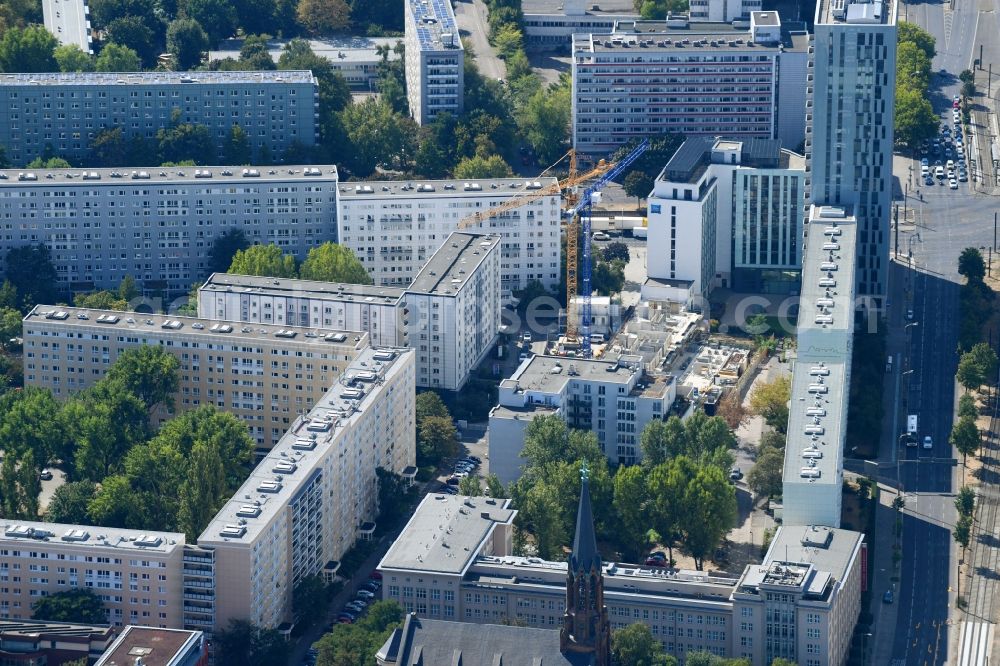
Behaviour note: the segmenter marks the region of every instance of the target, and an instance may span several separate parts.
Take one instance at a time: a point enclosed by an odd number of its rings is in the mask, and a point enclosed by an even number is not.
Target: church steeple
[[[560,636],[560,646],[563,653],[591,654],[593,666],[608,666],[610,662],[610,628],[607,609],[604,604],[602,566],[595,535],[589,487],[589,472],[585,463],[581,471],[581,491],[573,549],[568,562],[566,605]]]

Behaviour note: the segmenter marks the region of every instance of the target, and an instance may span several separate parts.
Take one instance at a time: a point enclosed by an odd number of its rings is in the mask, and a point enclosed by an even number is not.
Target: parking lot
[[[969,177],[966,158],[967,146],[961,122],[961,113],[958,108],[959,101],[955,98],[951,112],[942,113],[942,124],[938,135],[921,146],[920,171],[919,181],[912,185],[913,189],[922,201],[923,195],[920,191],[920,183],[926,188],[940,186],[947,187],[952,190],[958,190],[961,183],[968,183]],[[905,191],[911,188],[911,179],[907,178]]]

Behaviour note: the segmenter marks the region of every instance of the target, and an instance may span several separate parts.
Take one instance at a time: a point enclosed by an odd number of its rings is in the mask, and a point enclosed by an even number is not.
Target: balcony
[[[197,593],[193,592],[185,591],[183,594],[183,598],[186,600],[199,601],[203,601],[214,602],[215,597],[214,594]]]

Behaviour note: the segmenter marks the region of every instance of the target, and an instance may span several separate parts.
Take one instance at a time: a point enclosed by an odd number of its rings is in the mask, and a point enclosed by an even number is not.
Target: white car
[[[953,177],[949,180],[949,188],[953,190],[957,190],[958,188],[958,184],[957,180]]]
[[[931,435],[926,435],[923,439],[922,448],[926,450],[930,450],[933,449],[933,443]]]
[[[610,240],[611,237],[606,233],[598,231],[598,232],[593,233],[592,239],[595,241],[605,241]]]
[[[955,164],[954,160],[949,159],[946,163],[946,167],[949,171],[954,169],[955,165]]]
[[[938,166],[935,170],[935,174],[938,179],[943,179],[945,176],[945,172],[943,167],[942,166]]]

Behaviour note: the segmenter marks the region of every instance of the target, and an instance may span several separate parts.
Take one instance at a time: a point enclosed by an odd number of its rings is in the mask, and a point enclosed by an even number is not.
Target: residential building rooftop
[[[500,386],[512,388],[519,392],[561,393],[568,382],[574,379],[629,385],[641,374],[630,393],[634,396],[642,395],[652,397],[662,396],[674,379],[670,376],[643,374],[641,357],[622,356],[617,360],[584,359],[542,355],[535,355],[524,361],[510,378],[502,381]]]
[[[401,533],[379,564],[379,569],[401,569],[440,573],[464,574],[481,550],[485,541],[490,538],[497,524],[511,525],[517,511],[511,508],[512,500],[430,493],[426,495]]]
[[[819,24],[825,24],[890,25],[896,22],[897,3],[893,0],[886,2],[878,0],[871,2],[852,2],[848,0],[818,0],[816,9],[815,22]]]
[[[303,416],[298,417],[279,441],[253,470],[241,487],[208,524],[198,540],[199,545],[239,542],[251,543],[316,471],[316,467],[337,443],[339,433],[368,409],[377,398],[376,388],[404,355],[413,354],[412,350],[369,348],[363,350],[326,394]]]
[[[208,71],[188,71],[178,72],[157,70],[145,72],[84,72],[62,73],[22,73],[0,74],[0,85],[79,86],[154,85],[196,84],[315,83],[316,79],[310,70]]]
[[[47,621],[42,620],[0,619],[0,634],[4,639],[8,639],[19,636],[28,637],[36,637],[40,635],[66,637],[88,637],[93,636],[97,637],[114,636],[115,629],[111,627]]]
[[[380,46],[387,46],[390,50],[388,57],[389,61],[399,60],[399,55],[392,51],[396,44],[404,40],[400,37],[333,36],[319,39],[309,39],[308,43],[314,54],[335,62],[367,62],[381,58],[376,51]],[[217,50],[209,52],[209,61],[219,60],[230,57],[238,60],[244,39],[228,39],[221,42]],[[272,58],[277,62],[288,40],[268,40],[267,49]]]
[[[450,0],[406,0],[415,19],[418,43],[421,51],[432,51],[451,48],[462,49],[459,32]]]
[[[611,34],[589,33],[578,33],[573,35],[573,53],[596,53],[607,52],[624,54],[649,48],[668,49],[680,56],[688,57],[692,53],[730,53],[751,51],[761,53],[795,51],[806,51],[809,46],[809,35],[802,23],[787,23],[782,26],[779,41],[773,42],[754,41],[745,23],[674,23],[668,21],[638,20],[618,20]]]
[[[759,138],[726,138],[702,136],[694,136],[686,139],[675,152],[658,176],[656,180],[667,182],[696,183],[711,163],[728,164],[735,164],[745,167],[778,169],[798,168],[805,169],[805,157],[782,148],[779,140]]]
[[[459,180],[399,181],[368,181],[361,183],[340,183],[339,192],[342,199],[349,199],[366,197],[380,199],[392,195],[408,198],[418,196],[447,197],[483,195],[506,196],[523,192],[527,194],[550,187],[558,187],[558,180],[552,176],[533,180],[527,180],[515,178],[503,178]]]
[[[312,297],[317,298],[343,298],[349,300],[362,300],[372,302],[378,301],[388,303],[395,303],[403,296],[405,289],[396,287],[315,281],[296,279],[238,275],[229,273],[213,273],[199,291],[258,292],[266,292],[270,294],[283,294],[290,298]]]
[[[571,15],[577,13],[571,10],[571,6],[578,5],[581,14],[585,9],[587,14],[637,14],[632,0],[603,0],[599,2],[575,0],[523,0],[522,5],[523,14],[562,14]]]
[[[339,178],[335,165],[318,166],[244,167],[209,166],[201,167],[154,167],[138,169],[34,169],[0,170],[0,188],[8,187],[76,185],[88,188],[96,183],[118,183],[128,181],[136,185],[146,182],[173,183],[185,183],[202,182],[207,186],[218,181],[245,180],[249,182],[264,181],[286,181],[292,179],[308,180],[322,177],[326,180]]]
[[[204,634],[200,631],[195,631],[138,626],[127,626],[124,631],[96,662],[95,666],[187,666],[196,662],[192,661],[192,656],[201,654],[205,651]]]
[[[455,295],[469,276],[477,270],[491,249],[499,245],[501,241],[500,235],[453,232],[422,268],[406,291],[439,295]]]
[[[42,5],[44,24],[46,29],[57,38],[62,45],[73,45],[77,46],[86,53],[93,53],[89,8],[87,0],[43,0]]]
[[[293,340],[321,348],[327,347],[332,343],[353,345],[356,350],[368,347],[368,334],[364,332],[331,330],[256,323],[227,322],[193,317],[93,309],[63,306],[37,305],[24,318],[25,323],[43,320],[55,321],[65,326],[91,328],[98,325],[109,330],[128,331],[135,333],[161,333],[165,331],[187,337],[209,341],[235,340],[265,342],[278,339]]]
[[[185,543],[185,535],[181,533],[145,531],[116,528],[15,520],[5,520],[0,525],[3,533],[0,541],[12,546],[19,543],[29,546],[40,543],[71,544],[75,548],[112,549],[127,552],[152,552],[167,554],[178,548],[182,548]]]

